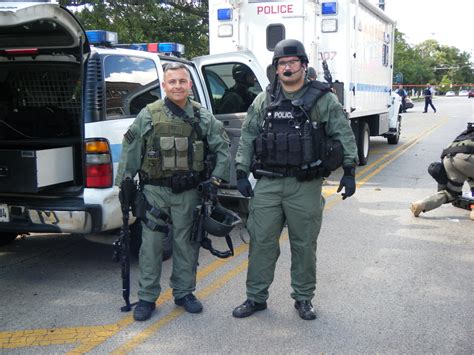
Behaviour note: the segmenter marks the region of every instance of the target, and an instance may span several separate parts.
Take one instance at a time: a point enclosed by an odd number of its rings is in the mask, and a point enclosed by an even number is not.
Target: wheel
[[[130,245],[130,253],[138,259],[141,245],[142,241],[142,227],[141,222],[137,221],[132,225],[130,227],[131,234]],[[163,245],[163,261],[170,259],[172,255],[172,231],[171,227],[169,231],[165,237]]]
[[[398,144],[400,138],[401,130],[401,117],[399,114],[397,122],[397,131],[395,135],[389,136],[387,138],[388,144],[394,145]]]
[[[359,165],[362,166],[366,165],[368,161],[370,141],[370,132],[369,125],[365,122],[361,122],[359,128],[359,133],[357,136],[358,139],[357,144],[359,161]]]
[[[13,232],[1,232],[0,235],[0,246],[3,246],[8,244],[14,241],[16,238],[18,234]]]

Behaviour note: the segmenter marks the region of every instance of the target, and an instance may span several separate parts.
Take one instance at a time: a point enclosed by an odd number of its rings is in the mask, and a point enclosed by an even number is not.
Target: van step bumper
[[[102,210],[100,205],[96,205],[64,206],[39,206],[24,204],[9,203],[6,201],[0,201],[2,203],[6,202],[9,210],[9,221],[0,223],[0,232],[13,232],[24,233],[28,232],[47,233],[75,233],[82,234],[100,232],[102,223]]]

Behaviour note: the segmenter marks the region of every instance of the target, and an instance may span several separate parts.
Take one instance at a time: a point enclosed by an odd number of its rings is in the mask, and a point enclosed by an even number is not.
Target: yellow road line
[[[70,351],[69,354],[81,354],[90,351],[133,323],[133,317],[129,314],[114,324],[99,326],[87,326],[45,329],[25,330],[10,332],[0,332],[0,348],[13,348],[50,345],[80,343],[78,347]],[[358,171],[358,187],[363,185],[387,165],[397,158],[424,137],[445,123],[446,119],[420,134],[401,146],[396,148],[362,169]],[[140,343],[141,339],[145,339],[172,320],[180,316],[184,312],[181,308],[177,308],[166,316],[150,326],[145,331],[116,350],[118,353],[128,351]],[[215,281],[205,289],[197,293],[201,298],[205,298],[238,274],[243,271],[246,265],[246,261]],[[201,279],[228,263],[230,259],[217,259],[197,273],[197,278]],[[157,303],[158,306],[172,299],[172,289],[167,289],[160,297]],[[327,198],[335,194],[337,187],[325,188],[324,195]],[[243,244],[235,249],[235,257],[248,249],[248,245]],[[333,200],[328,203],[325,208],[329,208],[341,200]],[[282,240],[288,239],[286,238],[282,236]]]
[[[123,345],[114,350],[111,354],[125,354],[131,351],[150,337],[165,325],[185,313],[184,309],[180,308],[176,308],[158,321],[151,325],[129,341]],[[246,260],[222,276],[201,291],[197,292],[198,297],[201,299],[205,299],[221,288],[234,277],[247,269],[248,261]]]

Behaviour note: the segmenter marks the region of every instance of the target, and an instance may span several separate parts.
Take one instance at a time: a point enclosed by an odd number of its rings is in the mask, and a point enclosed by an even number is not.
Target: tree
[[[208,1],[204,1],[187,3],[175,1],[133,0],[113,1],[90,0],[79,3],[84,6],[69,6],[86,29],[102,29],[117,32],[120,43],[167,42],[177,42],[185,45],[185,57],[192,57],[208,53]],[[63,0],[63,2],[70,4],[72,0]]]
[[[405,83],[423,85],[429,82],[436,85],[440,85],[444,88],[452,84],[474,83],[474,76],[471,68],[470,59],[470,55],[466,52],[462,52],[457,48],[439,44],[436,40],[431,39],[418,44],[412,48],[406,41],[403,34],[396,29],[395,38],[394,71],[403,73]]]

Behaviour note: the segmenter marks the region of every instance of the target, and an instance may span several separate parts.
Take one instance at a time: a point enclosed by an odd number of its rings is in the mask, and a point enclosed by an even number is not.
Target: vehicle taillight
[[[113,173],[112,158],[109,144],[107,140],[102,138],[92,138],[85,141],[85,175],[86,187],[91,188],[110,188],[113,184]]]

